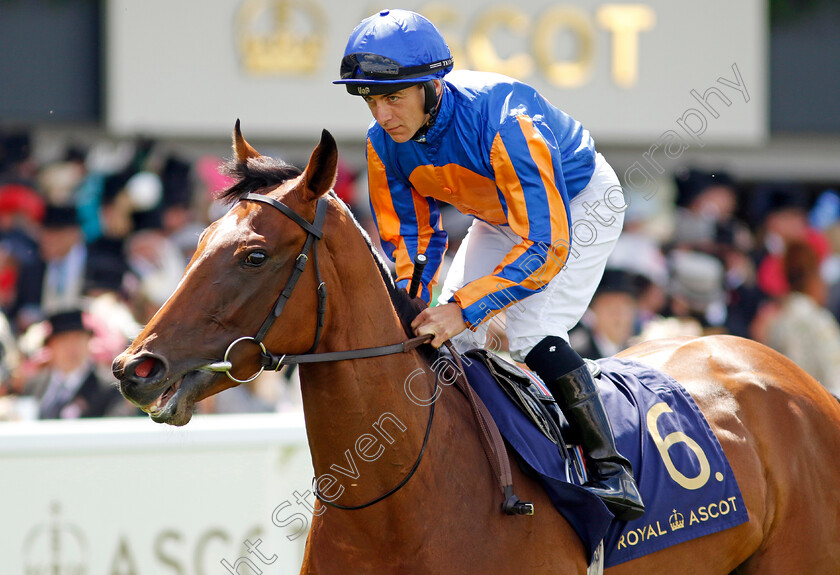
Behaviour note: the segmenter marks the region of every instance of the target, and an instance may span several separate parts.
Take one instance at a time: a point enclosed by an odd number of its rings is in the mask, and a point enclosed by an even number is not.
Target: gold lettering
[[[713,515],[712,508],[717,508],[718,505],[713,503],[708,506],[708,512],[710,517],[712,518],[716,518],[719,516],[717,512],[716,511]]]
[[[533,39],[533,51],[539,68],[551,84],[565,88],[579,87],[586,82],[591,74],[594,51],[594,30],[586,14],[577,8],[556,6],[551,8],[539,17]],[[568,30],[576,40],[578,50],[575,57],[568,61],[557,61],[554,57],[554,41],[558,33],[563,30]]]
[[[532,74],[534,66],[533,60],[527,53],[515,53],[507,58],[500,57],[495,47],[498,43],[493,41],[497,30],[506,29],[516,36],[527,37],[530,23],[528,17],[520,11],[505,7],[492,8],[480,15],[469,37],[467,44],[468,53],[473,64],[479,69],[517,77],[526,77]]]
[[[635,532],[637,531],[631,531],[627,533],[627,541],[629,545],[634,546],[639,542],[639,538],[637,533]]]
[[[656,14],[649,6],[641,4],[607,4],[599,8],[596,14],[596,19],[600,25],[612,33],[612,77],[616,84],[624,88],[632,87],[637,81],[639,58],[638,40],[639,33],[653,28],[656,22]]]
[[[725,515],[729,513],[730,509],[729,504],[726,500],[722,500],[721,502],[720,500],[719,507],[720,515]],[[724,509],[724,505],[725,507],[725,512]]]
[[[703,506],[698,509],[698,512],[700,516],[700,520],[703,521],[707,521],[709,517],[705,506]]]
[[[690,518],[689,525],[691,525],[695,523],[700,521],[696,516],[693,510],[692,510],[690,514]]]
[[[652,523],[648,525],[647,537],[648,541],[651,537],[655,537],[659,534],[654,530]]]
[[[667,532],[662,529],[659,521],[656,522],[656,523],[658,531],[658,535],[665,535]]]
[[[731,497],[727,499],[731,503],[732,509],[732,511],[735,512],[736,510],[736,505],[735,501],[736,497],[734,496]]]
[[[624,539],[624,535],[622,534],[617,545],[617,550],[619,550],[626,547],[627,546]]]
[[[119,541],[119,546],[111,561],[110,573],[118,573],[128,575],[137,575],[138,571],[136,565],[136,561],[132,553],[127,540],[122,536]]]
[[[638,531],[640,538],[640,539],[643,543],[645,541],[646,531],[644,527],[643,527],[635,529],[637,533]]]

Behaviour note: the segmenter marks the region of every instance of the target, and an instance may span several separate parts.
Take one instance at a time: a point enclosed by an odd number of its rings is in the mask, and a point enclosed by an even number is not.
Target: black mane
[[[222,201],[230,203],[249,193],[258,191],[265,188],[275,187],[300,175],[302,170],[281,160],[265,156],[261,156],[254,158],[250,158],[245,162],[239,162],[234,158],[226,161],[219,169],[220,173],[235,179],[236,183],[219,194],[217,198]]]

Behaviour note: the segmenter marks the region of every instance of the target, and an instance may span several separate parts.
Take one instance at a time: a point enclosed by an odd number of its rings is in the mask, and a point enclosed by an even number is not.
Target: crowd
[[[66,418],[132,415],[139,412],[120,397],[109,369],[112,360],[129,343],[176,286],[204,227],[227,209],[213,198],[228,182],[218,172],[219,156],[182,157],[156,142],[142,139],[83,147],[67,143],[51,160],[38,159],[28,132],[0,133],[0,419]],[[805,188],[795,184],[738,182],[722,171],[682,170],[672,176],[672,193],[628,203],[624,230],[588,312],[570,335],[570,343],[584,358],[608,357],[637,341],[663,336],[728,333],[760,341],[784,353],[835,393],[840,393],[840,198],[837,191]],[[289,373],[263,375],[253,384],[236,387],[201,403],[199,409],[208,413],[297,409],[299,398]],[[373,230],[364,181],[342,163],[336,190],[353,208],[364,227]],[[453,254],[470,221],[446,206],[442,208]]]

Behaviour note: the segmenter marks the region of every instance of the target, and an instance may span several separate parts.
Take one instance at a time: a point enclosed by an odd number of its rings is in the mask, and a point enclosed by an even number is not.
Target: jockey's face
[[[389,135],[396,143],[403,143],[409,141],[428,119],[428,114],[424,113],[425,93],[422,85],[418,84],[390,94],[363,96],[375,120]]]

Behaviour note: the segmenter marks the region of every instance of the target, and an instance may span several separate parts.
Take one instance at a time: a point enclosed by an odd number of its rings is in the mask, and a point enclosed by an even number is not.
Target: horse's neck
[[[431,397],[434,375],[426,362],[415,352],[380,357],[302,366],[301,379],[307,430],[316,478],[331,476],[346,490],[341,499],[346,505],[360,503],[380,495],[398,483],[414,464],[422,444],[429,418],[429,407],[411,399]],[[340,263],[355,259],[355,268],[331,270],[335,286],[328,286],[330,301],[322,341],[319,351],[351,350],[399,343],[407,338],[373,261],[366,270],[362,258],[345,258]]]

